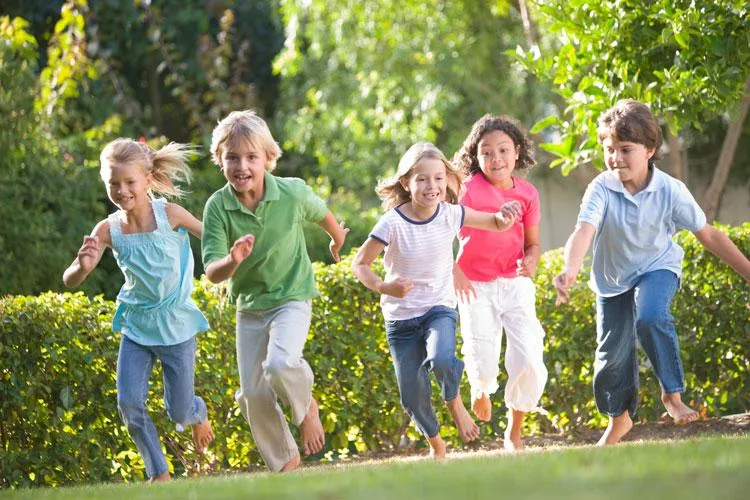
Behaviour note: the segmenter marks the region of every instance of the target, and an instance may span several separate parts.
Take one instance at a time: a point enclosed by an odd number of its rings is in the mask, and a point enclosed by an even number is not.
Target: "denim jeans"
[[[145,405],[154,362],[158,359],[162,363],[165,407],[170,418],[177,424],[176,427],[179,432],[188,426],[207,420],[207,409],[203,399],[194,395],[194,367],[196,343],[195,337],[179,344],[166,346],[145,346],[137,343],[122,334],[117,366],[117,397],[119,413],[145,464],[147,476],[151,478],[168,472],[168,468],[161,446],[158,434]]]
[[[385,321],[385,328],[401,397],[401,403],[421,432],[429,438],[438,435],[439,426],[431,401],[431,386],[428,373],[433,372],[441,390],[444,401],[450,401],[457,397],[464,364],[455,356],[457,312],[445,306],[435,306],[422,316],[413,319]]]
[[[631,290],[613,297],[597,297],[597,345],[594,369],[594,391],[597,407],[600,412],[610,416],[617,416],[627,409],[631,415],[635,415],[638,399],[638,364],[636,346],[636,337],[643,348],[654,370],[663,391],[667,393],[683,392],[684,388],[684,375],[673,317],[670,312],[670,306],[679,284],[679,279],[672,271],[656,270],[643,275]]]

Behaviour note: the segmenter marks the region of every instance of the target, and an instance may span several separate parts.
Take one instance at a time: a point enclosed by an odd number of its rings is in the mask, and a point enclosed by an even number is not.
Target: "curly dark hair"
[[[518,121],[506,115],[496,116],[487,113],[477,121],[461,147],[454,155],[453,160],[454,165],[463,172],[467,177],[481,171],[477,156],[478,144],[485,134],[496,130],[503,132],[509,136],[519,151],[519,156],[514,169],[519,170],[529,169],[537,164],[533,154],[533,144]]]

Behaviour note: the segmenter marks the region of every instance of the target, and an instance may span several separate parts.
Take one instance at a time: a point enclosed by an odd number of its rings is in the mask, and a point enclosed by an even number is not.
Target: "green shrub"
[[[143,478],[143,464],[118,417],[116,405],[115,372],[119,338],[109,329],[114,304],[99,297],[91,299],[80,293],[46,293],[37,297],[7,296],[0,298],[0,476],[0,486],[58,485]],[[313,321],[305,353],[316,377],[314,389],[327,435],[326,449],[313,459],[325,459],[364,451],[389,449],[420,437],[403,412],[389,355],[377,295],[360,285],[350,273],[351,255],[335,266],[314,265],[321,296],[313,303]],[[750,382],[750,288],[738,275],[706,253],[690,233],[677,235],[686,253],[682,287],[673,304],[686,374],[686,397],[710,416],[747,411]],[[527,421],[528,431],[570,431],[581,427],[598,426],[605,422],[595,410],[591,386],[595,333],[593,295],[586,287],[584,271],[572,292],[570,305],[555,308],[551,279],[562,267],[560,250],[545,253],[537,272],[537,311],[547,333],[545,359],[550,375],[541,405],[550,412],[548,417],[535,414]],[[196,372],[196,392],[206,400],[217,438],[211,448],[214,470],[244,470],[262,465],[247,426],[233,399],[238,383],[234,338],[234,308],[226,303],[222,288],[197,280],[194,297],[213,327],[199,336]],[[189,474],[197,469],[188,431],[178,435],[163,410],[161,377],[158,368],[153,376],[148,406],[164,441],[175,474]],[[652,420],[662,412],[658,386],[643,357],[640,417]],[[461,443],[436,389],[434,393],[443,435],[456,446]],[[504,428],[502,389],[494,396],[494,423],[482,425],[486,436],[494,436]],[[745,254],[750,254],[750,223],[727,231]],[[468,405],[468,385],[462,385],[462,395]]]

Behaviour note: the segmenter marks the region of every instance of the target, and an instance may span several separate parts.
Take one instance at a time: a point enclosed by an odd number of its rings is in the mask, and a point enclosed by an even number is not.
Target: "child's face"
[[[238,195],[244,194],[250,191],[260,191],[263,187],[263,181],[268,159],[266,152],[246,140],[229,145],[222,151],[220,159],[222,171],[224,176]]]
[[[655,151],[647,148],[642,144],[626,141],[620,141],[614,140],[611,136],[606,138],[602,142],[606,168],[614,172],[625,186],[634,185],[645,182],[648,176],[648,163]]]
[[[125,211],[131,210],[149,201],[149,190],[153,176],[138,165],[111,165],[108,171],[108,175],[103,179],[107,188],[108,195],[111,201],[119,208]]]
[[[441,201],[445,199],[447,184],[447,174],[445,165],[440,159],[424,158],[413,167],[411,175],[407,180],[402,180],[402,186],[410,193],[412,205],[416,208],[435,208]]]
[[[480,168],[490,183],[497,187],[508,188],[513,186],[512,174],[519,156],[519,151],[510,136],[503,132],[498,130],[494,130],[484,134],[478,143],[477,152],[477,157]]]

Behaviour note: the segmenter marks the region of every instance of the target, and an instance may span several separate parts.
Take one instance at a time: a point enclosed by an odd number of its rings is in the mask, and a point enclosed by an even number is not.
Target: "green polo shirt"
[[[202,256],[204,268],[210,263],[226,256],[234,242],[243,235],[252,234],[256,237],[251,255],[237,269],[232,277],[228,280],[230,300],[241,310],[262,310],[272,308],[291,300],[307,300],[317,295],[311,262],[307,253],[303,229],[303,221],[320,222],[327,215],[326,203],[301,179],[276,177],[266,171],[264,178],[265,186],[264,196],[254,211],[249,210],[238,200],[229,184],[212,194],[205,205],[203,219]]]

